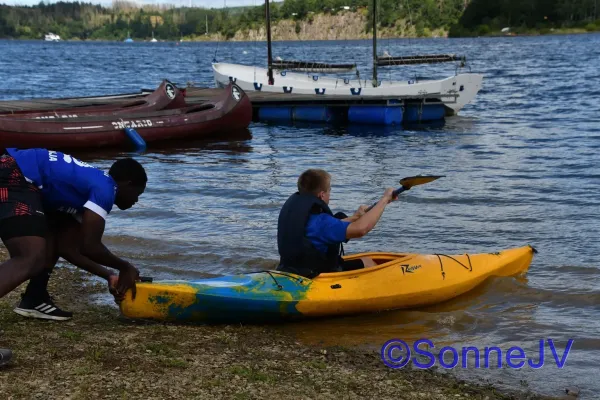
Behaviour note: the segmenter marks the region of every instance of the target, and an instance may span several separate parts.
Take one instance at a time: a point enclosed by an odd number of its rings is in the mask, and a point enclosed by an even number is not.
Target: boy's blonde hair
[[[316,196],[319,192],[328,190],[331,179],[331,175],[327,172],[321,169],[308,169],[302,173],[298,179],[298,191],[302,194],[312,194]]]

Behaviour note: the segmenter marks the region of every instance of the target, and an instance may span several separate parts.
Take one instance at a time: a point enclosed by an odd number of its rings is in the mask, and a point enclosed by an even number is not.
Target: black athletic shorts
[[[45,237],[47,232],[47,227],[45,215],[43,209],[40,190],[31,183],[26,180],[16,162],[15,159],[5,152],[4,149],[0,149],[0,194],[0,237],[4,242],[14,237],[29,236],[38,236]]]

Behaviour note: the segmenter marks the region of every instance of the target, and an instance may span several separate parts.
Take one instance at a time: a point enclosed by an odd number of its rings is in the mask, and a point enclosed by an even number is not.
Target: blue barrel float
[[[292,107],[260,107],[258,111],[258,116],[259,120],[264,121],[292,121]]]
[[[348,118],[349,122],[362,124],[385,125],[392,125],[401,124],[403,119],[403,114],[402,107],[398,106],[350,106],[348,110]]]
[[[127,127],[129,128],[125,128],[125,132],[132,145],[134,146],[134,150],[137,152],[141,152],[145,150],[147,145],[146,144],[144,140],[135,129],[131,128]]]
[[[296,121],[321,122],[331,122],[334,118],[334,114],[330,108],[331,107],[319,106],[299,106],[293,108],[293,120]]]
[[[445,115],[445,109],[443,104],[435,104],[409,103],[405,105],[404,118],[404,123],[417,123],[431,121],[440,120],[444,119]]]
[[[321,106],[282,106],[280,107],[269,106],[265,107],[260,107],[258,111],[258,119],[262,121],[294,121],[317,122],[333,122],[338,119],[338,114],[331,107]]]

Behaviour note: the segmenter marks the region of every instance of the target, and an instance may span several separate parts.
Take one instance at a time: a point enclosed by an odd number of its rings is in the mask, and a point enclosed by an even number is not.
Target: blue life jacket
[[[277,239],[280,258],[280,263],[276,270],[293,273],[310,278],[314,278],[321,273],[328,272],[338,272],[342,271],[340,262],[341,244],[328,245],[328,252],[324,254],[316,249],[309,239],[305,235],[305,227],[310,215],[324,212],[334,216],[327,204],[313,195],[296,193],[290,196],[283,206],[279,214]]]

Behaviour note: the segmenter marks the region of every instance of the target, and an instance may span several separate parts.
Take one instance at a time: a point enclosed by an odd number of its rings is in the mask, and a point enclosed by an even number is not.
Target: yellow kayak
[[[532,246],[526,246],[492,253],[452,255],[371,252],[351,255],[344,258],[351,259],[369,256],[379,265],[361,270],[336,273],[327,273],[311,279],[285,272],[267,271],[190,281],[162,281],[150,283],[137,283],[137,298],[132,301],[130,291],[121,305],[122,314],[131,318],[209,322],[257,321],[304,317],[339,315],[418,307],[443,302],[470,291],[491,276],[514,276],[526,273],[536,251]]]

